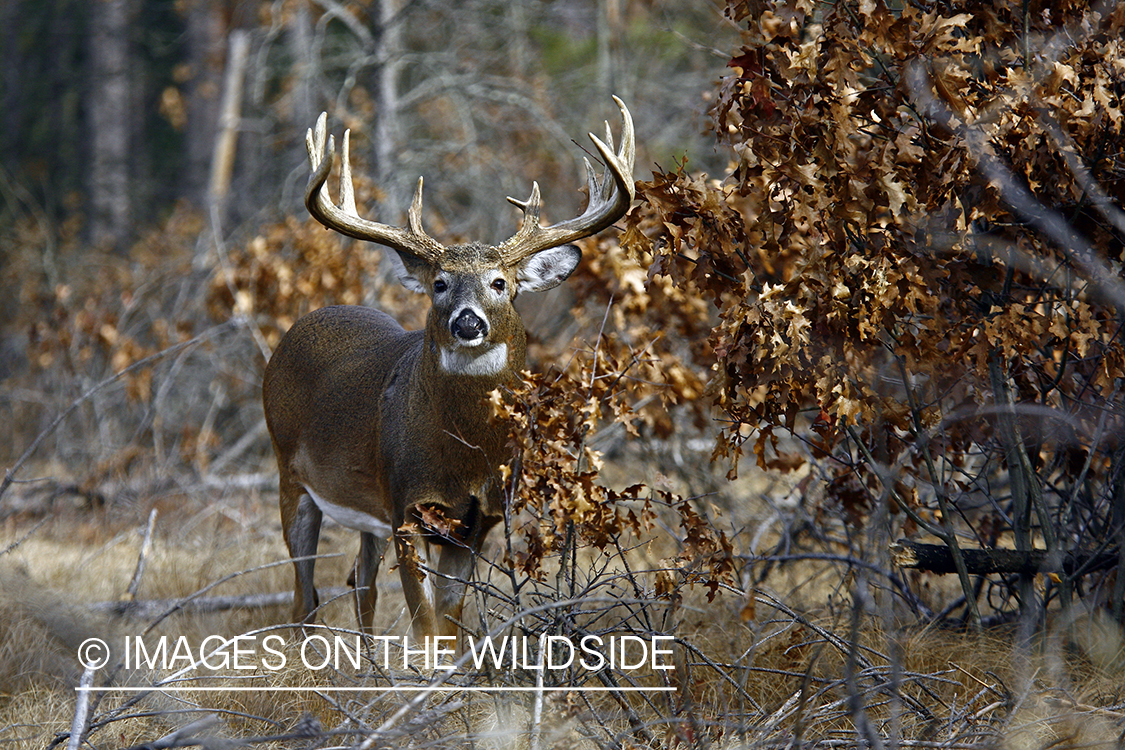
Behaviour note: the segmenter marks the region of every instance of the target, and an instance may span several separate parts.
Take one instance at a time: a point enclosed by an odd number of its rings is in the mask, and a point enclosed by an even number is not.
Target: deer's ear
[[[517,273],[518,290],[530,292],[543,291],[557,286],[569,277],[577,266],[581,258],[581,251],[575,245],[565,245],[537,252],[519,265]]]
[[[401,284],[409,290],[420,293],[426,293],[427,289],[422,280],[426,273],[430,268],[429,264],[413,255],[396,251],[385,255],[391,263],[395,274]]]

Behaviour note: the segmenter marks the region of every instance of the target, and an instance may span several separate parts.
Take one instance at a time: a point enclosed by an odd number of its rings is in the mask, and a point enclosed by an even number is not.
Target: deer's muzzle
[[[463,342],[478,342],[488,335],[488,325],[486,321],[470,309],[466,308],[459,313],[450,324],[450,330],[454,337]]]

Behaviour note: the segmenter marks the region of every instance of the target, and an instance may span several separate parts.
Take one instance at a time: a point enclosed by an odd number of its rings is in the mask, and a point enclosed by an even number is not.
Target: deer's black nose
[[[450,324],[451,333],[457,338],[463,341],[472,341],[486,336],[488,332],[487,322],[470,309],[463,309]]]

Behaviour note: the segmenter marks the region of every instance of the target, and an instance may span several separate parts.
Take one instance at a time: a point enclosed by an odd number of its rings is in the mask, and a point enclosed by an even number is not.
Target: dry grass
[[[670,544],[658,531],[648,543],[623,554],[586,551],[578,567],[591,602],[578,622],[593,630],[648,621],[653,632],[669,633],[682,640],[670,678],[674,694],[551,693],[544,696],[537,721],[535,693],[484,694],[453,690],[434,694],[384,732],[388,743],[409,735],[417,746],[459,746],[469,739],[481,747],[527,748],[534,730],[540,747],[698,746],[702,747],[787,746],[796,740],[826,745],[862,745],[866,720],[875,736],[910,746],[1113,747],[1123,728],[1122,641],[1120,630],[1098,615],[1053,624],[1045,638],[1026,653],[1016,653],[1010,633],[998,630],[978,635],[916,627],[897,629],[874,616],[864,616],[853,648],[849,602],[795,612],[787,602],[848,591],[826,566],[806,561],[796,587],[789,567],[760,584],[750,619],[745,595],[728,588],[709,603],[702,589],[682,588],[677,604],[654,595],[658,564]],[[43,747],[68,730],[75,710],[76,646],[89,636],[114,640],[144,632],[147,621],[91,615],[89,602],[119,600],[133,575],[147,515],[140,505],[133,510],[72,510],[58,514],[0,559],[0,741],[7,747]],[[199,644],[207,635],[278,634],[287,639],[285,669],[258,671],[252,692],[153,694],[117,715],[131,695],[109,694],[96,706],[93,745],[129,746],[151,741],[209,713],[219,718],[206,734],[231,738],[283,737],[302,724],[343,733],[324,740],[330,745],[349,745],[393,718],[410,693],[276,692],[271,687],[381,686],[427,676],[379,669],[378,658],[359,669],[310,670],[301,666],[292,632],[269,630],[287,618],[287,606],[171,615],[147,635],[150,643],[162,635]],[[287,591],[292,580],[289,566],[260,567],[286,558],[271,496],[248,493],[164,500],[138,598],[179,599],[232,574],[248,571],[207,592],[208,596]],[[321,587],[343,585],[356,545],[355,534],[329,526],[323,538],[318,576]],[[487,610],[482,620],[494,626],[512,612],[500,577],[481,571],[485,586],[472,598]],[[401,635],[406,629],[398,591],[384,589],[378,630]],[[525,582],[524,607],[567,598],[550,574],[543,582]],[[326,608],[321,619],[346,634],[354,620],[346,597]],[[467,677],[497,685],[534,686],[527,673],[495,673]],[[118,677],[119,684],[154,685],[169,673],[137,669]],[[10,520],[0,537],[0,550],[25,536],[32,523]],[[244,685],[235,669],[217,669],[207,685]],[[616,596],[620,602],[598,612],[597,600]],[[660,685],[661,675],[647,674],[638,684]],[[480,612],[469,612],[466,624],[482,623]],[[523,623],[538,628],[545,622],[539,614]],[[388,561],[381,580],[395,580]]]

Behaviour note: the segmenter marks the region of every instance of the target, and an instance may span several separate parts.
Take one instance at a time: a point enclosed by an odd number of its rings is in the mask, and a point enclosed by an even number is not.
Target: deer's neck
[[[440,375],[478,379],[507,379],[514,372],[509,361],[512,351],[507,343],[499,343],[479,352],[463,348],[437,348],[437,367]]]
[[[524,364],[525,350],[522,340],[517,347],[510,343],[504,348],[508,359],[503,367],[497,368],[486,362],[488,374],[471,374],[447,369],[449,358],[443,363],[441,350],[427,337],[423,345],[423,352],[414,372],[414,386],[411,390],[410,418],[424,418],[442,428],[434,435],[435,445],[431,448],[455,464],[467,456],[474,460],[480,460],[492,470],[505,454],[506,431],[492,418],[488,395],[494,390],[511,382]],[[469,371],[486,370],[481,366],[470,362]],[[499,347],[479,354],[488,357]]]
[[[508,384],[525,365],[526,351],[526,334],[520,329],[504,340],[481,347],[442,347],[427,335],[424,342],[419,374],[427,398],[433,406],[442,411],[470,410],[469,419],[476,419],[486,410],[483,398],[495,388]]]

